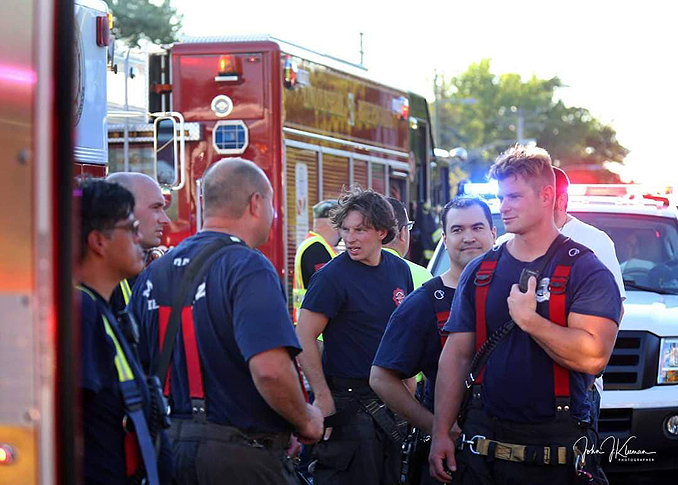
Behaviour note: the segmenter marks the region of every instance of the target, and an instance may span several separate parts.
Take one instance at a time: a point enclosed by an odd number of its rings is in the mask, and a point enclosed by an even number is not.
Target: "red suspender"
[[[182,326],[182,335],[186,360],[190,398],[204,399],[204,390],[198,348],[195,333],[195,329],[191,307],[184,307],[182,310],[181,320]],[[169,319],[171,308],[166,306],[161,306],[158,313],[159,329],[159,346],[161,351]],[[170,395],[171,369],[171,364],[165,377],[164,391],[166,395]]]
[[[165,306],[160,306],[158,312],[159,334],[159,338],[158,342],[159,348],[159,353],[162,352],[162,346],[164,341],[170,315],[171,311],[171,307]],[[171,362],[164,380],[164,394],[169,397],[170,391],[171,364]]]
[[[487,339],[486,308],[486,303],[492,277],[497,265],[497,260],[482,261],[480,268],[476,273],[475,282],[476,287],[475,296],[476,327],[475,350],[477,352]],[[478,384],[482,383],[484,373],[484,369],[482,369],[476,379],[475,383]],[[488,255],[493,254],[490,251]]]
[[[437,325],[441,341],[441,346],[444,347],[448,336],[448,333],[443,330],[445,324],[449,318],[450,310],[445,311],[436,312]]]
[[[561,326],[567,326],[566,307],[566,295],[565,291],[571,268],[571,266],[557,265],[551,278],[549,288],[550,295],[549,304],[549,320]],[[570,397],[569,371],[553,361],[554,397]]]
[[[199,356],[195,332],[194,322],[191,307],[184,307],[182,310],[181,323],[182,321],[182,334],[186,359],[190,398],[204,399],[203,383]]]

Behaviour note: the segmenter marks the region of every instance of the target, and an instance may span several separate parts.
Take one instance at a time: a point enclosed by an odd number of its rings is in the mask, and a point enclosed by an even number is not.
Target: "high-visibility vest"
[[[134,427],[134,432],[125,434],[125,450],[126,472],[128,477],[135,475],[143,462],[147,481],[151,485],[159,485],[157,462],[153,442],[144,411],[142,393],[138,387],[132,367],[129,363],[128,356],[130,352],[122,334],[118,335],[103,310],[101,315],[105,331],[114,344],[116,354],[114,360],[127,417],[132,420]],[[89,296],[93,300],[98,303],[96,296],[88,289],[82,286],[76,286],[76,288]]]
[[[334,248],[319,234],[310,230],[306,237],[298,249],[295,258],[293,285],[293,321],[296,326],[299,311],[300,311],[305,294],[307,290],[304,286],[301,266],[301,262],[304,251],[313,244],[317,242],[323,245],[333,259],[337,254]]]

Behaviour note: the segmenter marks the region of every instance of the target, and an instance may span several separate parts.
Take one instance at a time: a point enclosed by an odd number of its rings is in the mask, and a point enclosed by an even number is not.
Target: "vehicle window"
[[[678,256],[675,251],[678,246],[678,233],[676,221],[669,218],[643,215],[600,213],[572,213],[578,219],[593,225],[607,233],[615,243],[616,252],[622,271],[623,279],[633,284],[661,290],[678,291]]]

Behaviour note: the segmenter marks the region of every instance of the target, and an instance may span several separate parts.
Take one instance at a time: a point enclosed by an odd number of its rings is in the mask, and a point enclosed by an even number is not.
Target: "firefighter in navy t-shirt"
[[[442,213],[443,239],[450,261],[450,269],[425,284],[405,299],[392,315],[377,352],[370,375],[370,385],[389,407],[427,435],[431,433],[433,422],[433,394],[439,359],[445,337],[441,330],[448,317],[452,300],[461,272],[471,260],[489,250],[495,239],[496,233],[488,205],[480,199],[467,197],[458,197],[445,205]],[[411,483],[436,483],[429,476],[427,462],[428,451],[426,441],[419,444],[418,456],[410,458],[411,469],[410,476]],[[422,371],[426,378],[421,405],[402,384],[402,380],[413,376]]]
[[[612,352],[621,310],[621,300],[613,275],[587,248],[558,234],[553,217],[555,195],[553,171],[548,153],[539,148],[517,145],[500,156],[489,173],[498,180],[502,219],[508,231],[517,234],[512,240],[470,263],[461,275],[449,319],[444,329],[449,335],[440,359],[435,394],[435,415],[429,460],[432,476],[447,483],[453,479],[444,467],[445,461],[456,483],[573,483],[577,479],[606,481],[595,457],[583,452],[596,446],[596,434],[590,427],[587,389],[596,374],[604,368]],[[479,377],[482,381],[480,399],[473,399],[461,417],[462,432],[456,448],[448,433],[458,415],[474,350],[511,319],[516,326],[496,347]],[[529,276],[526,293],[521,292],[518,285],[522,269],[537,269],[545,265],[539,277]]]
[[[303,443],[311,444],[322,436],[322,416],[316,408],[306,403],[294,359],[300,348],[288,313],[281,282],[272,264],[256,248],[267,240],[274,214],[272,188],[263,171],[253,163],[239,158],[221,160],[210,167],[203,177],[204,223],[201,232],[185,240],[169,253],[153,263],[140,276],[133,290],[131,306],[142,327],[140,351],[142,361],[147,365],[157,365],[172,304],[177,295],[184,269],[203,251],[213,251],[204,264],[205,269],[196,279],[194,292],[181,313],[181,321],[168,374],[162,378],[169,382],[172,424],[170,430],[175,460],[174,480],[179,484],[210,483],[249,484],[295,484],[297,479],[289,455],[292,432]],[[220,240],[222,247],[212,249]]]
[[[373,485],[399,482],[401,435],[396,427],[394,417],[369,387],[368,379],[372,362],[390,315],[412,290],[412,281],[409,267],[401,258],[382,250],[382,245],[394,237],[396,223],[392,208],[386,199],[375,191],[356,189],[340,196],[338,209],[332,213],[331,219],[346,244],[346,251],[335,258],[314,274],[304,300],[297,325],[297,333],[303,348],[299,361],[315,395],[315,404],[326,417],[325,424],[329,427],[324,440],[315,446],[314,484],[319,485],[357,483]],[[321,332],[324,338],[322,362],[316,341]]]
[[[149,484],[168,484],[171,480],[171,451],[158,421],[152,421],[151,398],[145,377],[133,349],[134,342],[128,341],[109,304],[112,292],[122,279],[136,274],[143,269],[143,254],[139,242],[138,221],[133,217],[134,198],[128,190],[119,185],[92,178],[81,183],[81,257],[77,270],[80,283],[77,287],[81,302],[80,348],[81,374],[79,386],[82,392],[83,452],[84,483],[111,484],[140,483],[145,478]],[[160,444],[158,460],[155,444]]]

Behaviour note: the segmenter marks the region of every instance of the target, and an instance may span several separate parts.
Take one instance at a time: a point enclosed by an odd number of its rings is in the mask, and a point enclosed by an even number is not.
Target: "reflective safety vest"
[[[118,376],[121,392],[123,397],[126,417],[131,420],[134,426],[134,432],[127,432],[124,443],[125,451],[126,473],[129,478],[139,471],[143,460],[147,482],[150,485],[159,485],[157,461],[152,439],[144,411],[144,406],[142,390],[138,386],[133,370],[129,363],[132,355],[122,333],[115,323],[111,324],[105,312],[101,310],[101,315],[106,333],[113,342],[116,353],[114,361]],[[76,286],[76,288],[91,298],[99,305],[100,303],[96,296],[88,289],[82,286]]]
[[[337,256],[335,249],[319,234],[310,230],[305,239],[299,247],[296,254],[295,259],[293,287],[293,321],[296,326],[299,311],[300,311],[305,294],[307,290],[304,286],[301,266],[301,262],[304,251],[313,244],[317,242],[322,244],[332,258]]]

